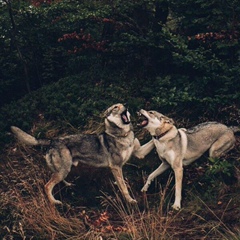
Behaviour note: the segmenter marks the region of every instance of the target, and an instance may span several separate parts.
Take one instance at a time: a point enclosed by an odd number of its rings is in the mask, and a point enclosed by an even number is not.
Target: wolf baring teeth
[[[130,124],[130,115],[127,109],[121,114],[121,117],[124,124]]]
[[[61,204],[61,201],[55,199],[52,193],[54,186],[62,181],[66,184],[69,185],[65,180],[71,169],[72,165],[77,166],[79,162],[95,167],[109,167],[122,194],[128,203],[137,203],[130,195],[124,180],[122,170],[123,165],[130,159],[131,155],[134,155],[139,158],[142,158],[152,150],[154,146],[153,141],[141,146],[138,140],[134,135],[130,119],[130,114],[126,107],[123,104],[119,103],[111,106],[104,112],[105,120],[105,131],[101,134],[78,134],[61,137],[52,140],[44,139],[37,139],[17,127],[13,126],[10,128],[19,141],[27,145],[36,146],[43,145],[49,148],[45,157],[48,166],[53,173],[50,180],[45,184],[45,191],[49,201],[53,204]]]
[[[141,112],[137,112],[139,119],[140,123],[137,124],[137,126],[141,127],[145,127],[148,123],[148,118],[141,114]]]
[[[235,144],[235,139],[234,132],[240,132],[239,127],[227,127],[227,126],[217,122],[206,122],[189,129],[182,128],[178,129],[176,127],[173,120],[156,111],[147,111],[142,109],[139,113],[140,122],[137,126],[147,129],[151,135],[159,157],[162,162],[160,166],[152,173],[151,173],[142,189],[143,193],[147,191],[151,181],[170,167],[173,169],[175,176],[175,200],[172,207],[178,211],[181,207],[181,197],[183,173],[183,166],[188,165],[196,160],[208,150],[209,150],[209,156],[213,158],[218,157],[232,149]]]

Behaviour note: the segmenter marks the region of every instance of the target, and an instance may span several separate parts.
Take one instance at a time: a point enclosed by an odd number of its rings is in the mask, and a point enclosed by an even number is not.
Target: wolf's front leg
[[[144,192],[145,192],[149,189],[148,188],[153,180],[158,176],[168,169],[171,166],[166,162],[164,161],[155,171],[150,174],[147,180],[147,181],[141,191]]]
[[[153,140],[151,140],[145,144],[141,146],[139,141],[136,137],[134,141],[134,146],[133,155],[136,156],[136,157],[141,159],[145,157],[154,147],[155,146]]]
[[[123,177],[122,168],[117,166],[112,166],[111,169],[112,172],[119,188],[122,194],[129,203],[137,203],[137,201],[131,197],[129,193]]]

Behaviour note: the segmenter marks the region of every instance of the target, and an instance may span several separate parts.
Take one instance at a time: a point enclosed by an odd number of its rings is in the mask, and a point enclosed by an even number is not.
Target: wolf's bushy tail
[[[20,142],[24,143],[24,144],[32,146],[43,145],[47,146],[50,145],[51,140],[39,139],[39,140],[23,131],[19,128],[14,126],[11,126],[11,130]]]

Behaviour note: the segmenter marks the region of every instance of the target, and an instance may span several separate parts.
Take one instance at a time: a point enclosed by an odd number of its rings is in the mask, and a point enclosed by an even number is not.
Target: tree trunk
[[[17,31],[16,26],[13,15],[12,8],[11,0],[6,0],[5,2],[7,3],[8,7],[9,16],[11,20],[12,28],[12,41],[17,50],[18,56],[23,66],[23,68],[25,76],[25,83],[28,94],[29,93],[31,92],[29,77],[29,73],[26,61],[25,61],[20,49],[19,45],[16,39],[16,37]]]

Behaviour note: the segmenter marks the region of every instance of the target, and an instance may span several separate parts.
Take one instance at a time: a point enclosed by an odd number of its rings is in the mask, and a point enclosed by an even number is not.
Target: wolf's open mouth
[[[127,110],[126,110],[121,114],[121,118],[124,124],[129,124],[130,123],[130,119],[129,119],[127,114]]]
[[[148,122],[148,118],[144,116],[144,115],[139,112],[138,114],[139,118],[139,123],[137,124],[139,127],[143,127],[147,126],[149,121]]]

